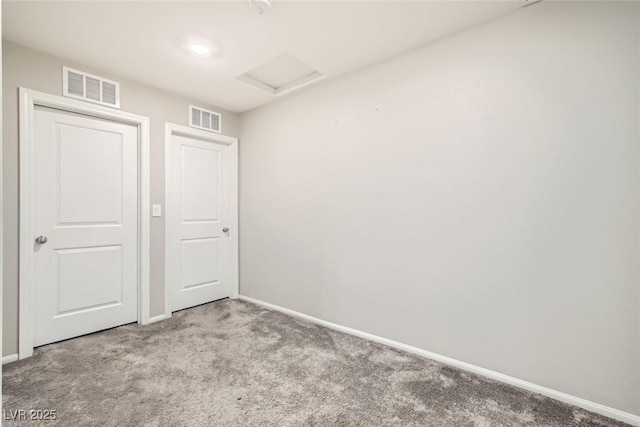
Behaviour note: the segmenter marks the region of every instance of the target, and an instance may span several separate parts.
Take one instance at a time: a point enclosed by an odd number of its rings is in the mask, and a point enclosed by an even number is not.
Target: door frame
[[[229,149],[229,225],[230,231],[229,236],[229,298],[234,299],[238,298],[239,292],[238,229],[238,139],[231,137],[167,122],[165,126],[165,312],[164,317],[168,318],[172,316],[171,303],[171,289],[170,281],[173,273],[172,246],[174,232],[172,223],[177,213],[173,211],[173,196],[171,190],[171,142],[174,135],[183,136],[209,142],[227,145]]]
[[[33,251],[34,223],[35,215],[33,198],[35,189],[34,146],[35,106],[45,107],[135,126],[138,130],[138,287],[138,300],[137,315],[139,324],[149,324],[150,282],[150,169],[149,118],[109,108],[20,87],[19,92],[19,151],[20,155],[19,188],[20,223],[19,236],[19,316],[18,324],[19,350],[19,360],[29,357],[33,354],[34,322],[34,267],[35,263]]]

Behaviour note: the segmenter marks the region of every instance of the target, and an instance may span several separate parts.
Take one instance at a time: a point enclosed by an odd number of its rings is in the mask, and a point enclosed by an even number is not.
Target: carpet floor
[[[611,427],[623,424],[563,403],[429,360],[335,331],[242,301],[224,300],[175,313],[171,319],[145,326],[133,324],[37,348],[32,358],[5,365],[3,376],[4,425],[121,426],[431,426],[437,427],[486,426],[584,426]],[[39,422],[7,420],[19,410],[56,410],[56,420]]]

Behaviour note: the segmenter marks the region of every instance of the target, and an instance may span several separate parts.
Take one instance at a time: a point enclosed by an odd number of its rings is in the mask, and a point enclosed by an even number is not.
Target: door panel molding
[[[150,171],[149,118],[79,101],[24,88],[19,88],[19,122],[20,182],[19,279],[19,360],[29,357],[33,354],[34,334],[34,258],[33,250],[34,226],[34,192],[35,188],[34,145],[35,107],[46,107],[97,118],[136,126],[138,130],[138,306],[138,324],[150,323],[150,203]]]
[[[172,172],[172,154],[171,149],[173,136],[181,136],[213,143],[222,144],[228,146],[229,180],[229,226],[231,230],[229,237],[229,296],[233,299],[237,299],[239,294],[238,257],[238,139],[167,122],[165,128],[165,308],[164,319],[172,316],[171,299],[172,287],[170,281],[174,274],[175,262],[172,258],[172,245],[174,235],[173,224],[177,214],[174,210],[173,195],[171,190]]]

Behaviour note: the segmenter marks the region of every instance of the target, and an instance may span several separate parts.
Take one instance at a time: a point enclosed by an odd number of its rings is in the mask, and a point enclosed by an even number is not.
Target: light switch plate
[[[159,204],[153,204],[152,207],[152,216],[155,217],[161,217],[162,215],[161,205]]]

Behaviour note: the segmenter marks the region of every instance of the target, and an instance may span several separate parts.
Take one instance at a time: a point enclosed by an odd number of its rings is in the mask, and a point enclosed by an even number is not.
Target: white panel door
[[[172,275],[169,281],[171,288],[171,310],[175,311],[223,298],[229,297],[229,240],[228,236],[229,212],[229,163],[228,146],[172,134],[171,139],[171,150],[170,185],[172,210],[169,240],[169,259]]]
[[[137,321],[138,245],[138,226],[137,127],[43,108],[35,110],[34,149],[35,166],[34,269],[34,346],[41,345],[132,322]]]

